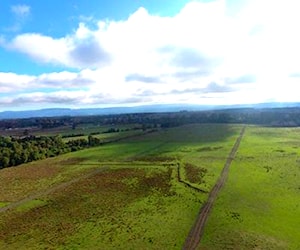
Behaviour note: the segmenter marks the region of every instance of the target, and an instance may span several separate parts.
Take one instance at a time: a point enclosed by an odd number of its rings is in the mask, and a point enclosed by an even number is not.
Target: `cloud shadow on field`
[[[223,142],[227,140],[231,137],[236,135],[236,138],[240,132],[240,126],[236,126],[229,124],[224,123],[220,124],[202,123],[204,124],[188,124],[180,126],[173,127],[154,133],[148,134],[144,136],[128,140],[131,141],[149,142],[170,143],[180,143],[184,144],[195,143],[212,143]],[[224,115],[224,122],[226,118]],[[192,115],[192,113],[189,114]]]

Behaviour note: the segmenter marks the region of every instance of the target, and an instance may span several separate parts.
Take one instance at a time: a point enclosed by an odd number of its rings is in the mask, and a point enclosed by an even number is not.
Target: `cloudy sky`
[[[70,0],[66,1],[56,0],[47,1],[29,0],[1,0],[0,5],[0,111],[64,107],[74,108],[124,106],[170,103],[213,104],[234,104],[271,102],[275,101],[284,102],[300,101],[300,0],[212,0],[208,1],[168,0]]]

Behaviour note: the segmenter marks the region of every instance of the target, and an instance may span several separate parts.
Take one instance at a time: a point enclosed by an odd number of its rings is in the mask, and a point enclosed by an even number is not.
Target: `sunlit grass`
[[[300,222],[300,187],[299,183],[300,173],[299,160],[300,150],[296,145],[299,141],[300,129],[274,128],[248,127],[244,138],[241,143],[236,160],[232,164],[228,180],[224,188],[220,194],[215,205],[212,213],[209,218],[208,223],[202,243],[203,249],[230,249],[234,248],[245,249],[300,249],[300,233],[298,229]]]
[[[213,186],[240,131],[241,126],[220,125],[191,125],[173,128],[122,141],[63,155],[58,157],[27,164],[0,172],[0,176],[7,184],[6,189],[10,195],[9,199],[5,199],[5,192],[1,193],[0,200],[6,200],[15,201],[34,193],[43,191],[96,169],[103,169],[105,171],[90,177],[82,179],[64,188],[40,197],[3,214],[0,225],[0,248],[11,249],[39,249],[43,248],[70,249],[82,248],[89,249],[181,249],[199,209],[207,197],[207,193],[198,192],[178,182],[177,168],[179,163],[182,177],[188,182],[185,164],[190,162],[197,173],[197,168],[206,170],[199,183],[192,181],[192,185],[208,190]],[[17,181],[15,185],[11,184],[10,180]]]

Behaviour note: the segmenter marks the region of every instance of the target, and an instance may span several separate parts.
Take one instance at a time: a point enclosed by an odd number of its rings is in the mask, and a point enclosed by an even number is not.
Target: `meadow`
[[[223,189],[220,193],[214,206],[207,223],[202,241],[199,248],[200,249],[300,249],[300,233],[299,229],[300,221],[300,186],[299,182],[300,176],[300,162],[299,158],[300,154],[300,128],[275,128],[248,126],[237,155],[231,166],[228,179]]]
[[[130,138],[117,142],[11,168],[0,170],[0,202],[2,209],[23,199],[23,202],[0,214],[0,249],[7,249],[111,249],[181,249],[187,235],[198,211],[218,177],[228,154],[240,130],[240,126],[217,125],[209,124],[205,125],[188,125]],[[196,187],[191,188],[186,183]],[[83,177],[90,173],[89,177]]]
[[[156,132],[126,138],[116,142],[14,167],[0,170],[0,249],[181,249],[200,209],[217,180],[229,154],[241,130],[242,125],[217,124],[192,124],[160,130]],[[299,194],[300,190],[299,181],[300,171],[299,164],[300,129],[284,128],[269,128],[248,126],[235,159],[232,163],[227,181],[217,199],[209,218],[199,249],[299,249],[299,233],[297,229],[300,224]]]

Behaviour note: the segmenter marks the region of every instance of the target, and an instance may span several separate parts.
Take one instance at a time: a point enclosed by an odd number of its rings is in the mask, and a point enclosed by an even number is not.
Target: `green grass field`
[[[23,165],[18,167],[5,169],[0,171],[0,179],[1,183],[0,200],[2,207],[36,193],[41,193],[39,197],[26,202],[16,208],[0,213],[0,249],[41,249],[45,248],[68,249],[180,249],[184,242],[201,204],[205,201],[207,194],[190,188],[178,181],[177,168],[180,164],[180,171],[185,181],[208,191],[214,184],[234,141],[240,130],[240,126],[216,125],[190,125],[161,131],[94,148],[84,150],[41,161]],[[104,170],[88,178],[83,178],[65,187],[43,195],[48,189],[78,177],[95,169]],[[188,176],[188,171],[193,171],[197,178],[191,180]]]
[[[0,170],[0,211],[8,205],[29,197],[16,207],[0,213],[0,249],[181,249],[201,207],[218,178],[230,151],[241,130],[241,125],[205,124],[199,125],[195,124],[178,127],[130,138],[117,142],[11,168]],[[288,129],[248,127],[235,160],[231,167],[228,180],[220,194],[209,218],[200,249],[300,249],[297,241],[300,237],[298,228],[300,215],[299,208],[299,185],[300,165],[299,161],[300,129]],[[178,166],[182,179],[196,188],[191,188],[179,181]]]
[[[141,130],[143,129],[139,129],[135,130],[132,130],[124,131],[109,133],[102,133],[94,135],[93,136],[94,138],[98,138],[99,139],[103,142],[105,143],[106,142],[118,140],[129,137],[133,136],[137,136],[142,134],[145,132]],[[70,141],[75,140],[83,139],[88,140],[88,135],[90,134],[84,134],[86,135],[67,137],[63,138],[63,141],[66,142]]]
[[[299,159],[300,153],[300,128],[274,128],[248,127],[242,141],[236,158],[231,167],[228,180],[224,188],[221,192],[210,216],[207,225],[200,249],[300,249],[300,232],[299,228],[300,222],[300,163]]]

